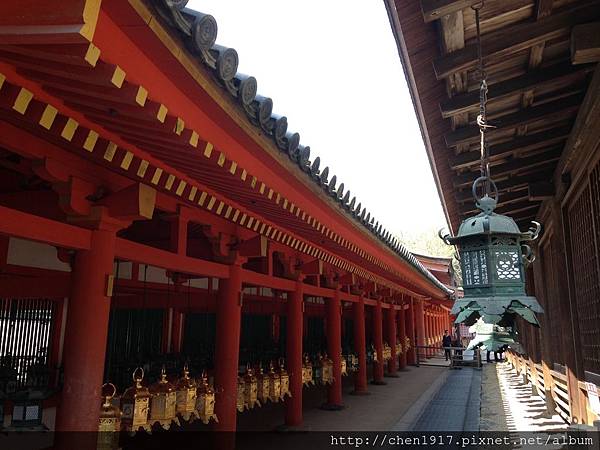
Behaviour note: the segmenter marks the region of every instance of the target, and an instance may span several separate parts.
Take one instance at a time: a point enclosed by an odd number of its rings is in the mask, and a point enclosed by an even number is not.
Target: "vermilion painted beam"
[[[224,279],[229,276],[228,266],[223,264],[215,263],[210,261],[193,258],[154,248],[120,238],[118,238],[116,244],[116,257],[129,261],[148,264],[167,269],[188,274],[213,277]]]
[[[89,249],[91,236],[90,231],[85,229],[26,213],[12,209],[0,206],[0,234],[26,239],[72,249]]]

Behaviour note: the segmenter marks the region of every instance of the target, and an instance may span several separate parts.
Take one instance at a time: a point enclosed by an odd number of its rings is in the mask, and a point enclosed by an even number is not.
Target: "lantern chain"
[[[486,109],[488,89],[487,82],[487,75],[484,68],[481,39],[480,18],[480,10],[485,5],[483,1],[471,7],[475,13],[476,31],[478,62],[478,69],[480,77],[480,105],[479,114],[477,117],[477,123],[480,133],[480,157],[481,161],[480,166],[481,177],[485,177],[486,181],[484,186],[485,194],[490,194],[490,182],[489,156],[486,135],[486,130],[493,127],[487,123],[487,114]]]

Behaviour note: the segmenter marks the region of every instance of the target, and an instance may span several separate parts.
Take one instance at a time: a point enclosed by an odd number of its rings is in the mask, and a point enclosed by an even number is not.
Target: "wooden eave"
[[[136,181],[145,183],[187,205],[203,209],[307,255],[321,259],[339,269],[403,292],[432,297],[446,297],[448,292],[418,270],[349,218],[342,208],[302,174],[236,111],[231,101],[202,67],[188,66],[189,60],[174,58],[174,54],[184,55],[186,49],[169,47],[156,32],[158,25],[123,2],[107,1],[102,4],[92,42],[62,42],[49,46],[29,42],[19,43],[16,36],[8,42],[0,41],[0,62],[2,105],[0,112],[4,120]],[[207,84],[198,84],[198,76]],[[132,0],[139,8],[143,3]]]
[[[488,120],[495,128],[488,133],[491,173],[500,190],[500,203],[497,212],[512,216],[521,227],[536,217],[542,200],[553,193],[554,175],[589,84],[594,66],[589,64],[573,64],[571,53],[571,37],[574,26],[600,21],[600,1],[548,0],[486,0],[481,11],[482,46],[488,83]],[[472,181],[479,176],[479,145],[476,121],[479,105],[479,81],[473,5],[480,2],[443,0],[388,0],[386,4],[431,164],[449,226],[456,231],[461,221],[475,212],[474,203],[470,192]],[[580,56],[584,60],[594,54],[588,51]]]

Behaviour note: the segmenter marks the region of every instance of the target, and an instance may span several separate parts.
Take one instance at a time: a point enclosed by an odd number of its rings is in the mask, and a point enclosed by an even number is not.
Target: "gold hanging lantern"
[[[347,366],[347,362],[346,358],[342,355],[340,365],[341,363],[341,374],[342,376],[346,376],[348,375]]]
[[[333,361],[328,357],[326,352],[322,360],[322,380],[323,384],[328,385],[333,384],[334,380],[333,373]]]
[[[121,398],[122,421],[122,425],[125,430],[135,434],[141,427],[148,432],[152,431],[148,419],[149,407],[151,395],[147,388],[142,385],[144,374],[143,369],[139,367],[134,370],[133,375],[134,386],[132,386],[126,390]]]
[[[118,448],[119,434],[121,427],[121,419],[122,413],[119,407],[112,404],[112,400],[116,393],[116,387],[111,383],[107,383],[102,386],[102,394],[104,400],[101,406],[99,422],[99,430],[97,445],[97,450],[110,450]]]
[[[407,353],[411,346],[411,341],[409,337],[405,337],[404,344],[404,349]]]
[[[283,402],[285,396],[291,397],[290,387],[289,382],[289,375],[284,366],[285,362],[284,358],[279,358],[279,368],[278,373],[280,380],[280,398]]]
[[[313,370],[314,384],[323,384],[323,372],[324,370],[323,365],[324,359],[323,361],[323,356],[319,353],[318,352],[317,357],[316,364],[314,365]]]
[[[184,421],[192,421],[199,417],[196,410],[197,392],[197,384],[193,379],[189,377],[188,365],[185,365],[183,371],[183,375],[178,381],[176,387],[176,411]]]
[[[208,378],[204,370],[201,375],[201,379],[197,389],[196,411],[198,411],[198,415],[200,419],[204,424],[208,424],[212,420],[218,423],[218,418],[214,412],[215,398],[215,392],[208,382]]]
[[[154,384],[150,386],[149,390],[152,395],[150,406],[150,421],[151,425],[158,423],[163,429],[168,430],[173,422],[179,425],[176,408],[177,400],[177,393],[173,385],[167,379],[165,368],[163,365],[160,380]]]
[[[383,346],[383,358],[384,362],[387,361],[389,361],[391,358],[391,348],[387,342],[385,342]]]
[[[257,397],[259,401],[260,401],[262,405],[266,404],[270,399],[269,393],[269,389],[270,383],[268,375],[264,373],[263,369],[262,364],[259,364],[257,377]]]
[[[246,408],[247,410],[247,405],[245,401],[245,383],[243,378],[239,376],[238,375],[237,384],[237,396],[236,405],[238,412],[243,412]]]
[[[281,396],[281,380],[279,375],[274,369],[274,365],[271,360],[270,364],[268,376],[269,384],[269,398],[272,402],[276,403],[280,400]]]
[[[253,409],[256,405],[260,407],[262,405],[258,399],[258,382],[257,378],[254,374],[253,369],[248,364],[244,378],[244,388],[245,404],[248,409]]]
[[[399,340],[398,340],[395,347],[396,351],[396,355],[398,356],[402,354],[403,352],[402,345]]]
[[[314,384],[313,377],[313,367],[307,354],[305,354],[304,357],[304,361],[302,367],[302,379],[303,385],[308,386],[312,384]]]

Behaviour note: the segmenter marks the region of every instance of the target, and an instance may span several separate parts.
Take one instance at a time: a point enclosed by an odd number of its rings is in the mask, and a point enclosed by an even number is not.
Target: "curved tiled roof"
[[[273,140],[278,149],[288,155],[291,160],[297,164],[298,169],[324,190],[330,197],[336,201],[348,215],[361,224],[390,249],[427,278],[433,285],[450,295],[453,291],[449,289],[433,276],[403,244],[380,224],[356,199],[342,182],[338,186],[336,174],[329,178],[330,171],[329,166],[321,169],[319,156],[311,160],[310,147],[300,144],[300,133],[289,131],[286,117],[273,114],[273,99],[258,94],[257,81],[254,77],[237,72],[238,62],[238,55],[235,49],[216,44],[218,26],[213,16],[186,8],[188,0],[152,0],[161,15],[182,37],[190,52],[197,56],[199,61],[211,70],[218,81],[238,103],[252,123]]]

